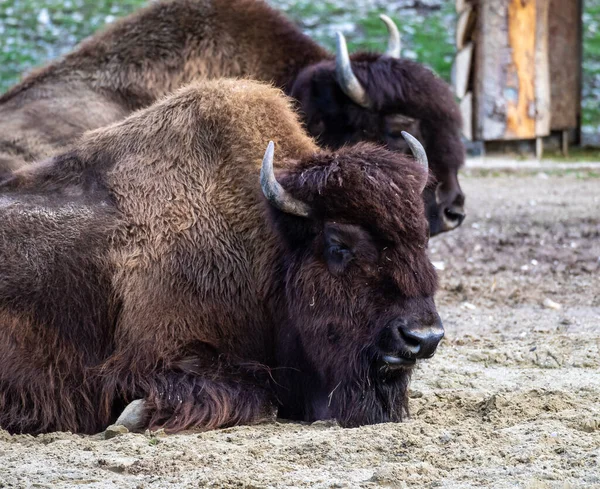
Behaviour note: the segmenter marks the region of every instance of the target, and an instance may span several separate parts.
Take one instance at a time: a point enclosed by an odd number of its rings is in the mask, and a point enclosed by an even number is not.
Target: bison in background
[[[148,106],[172,91],[194,80],[224,77],[248,77],[274,84],[299,101],[298,108],[310,133],[324,148],[337,149],[363,140],[386,145],[389,149],[408,152],[408,147],[401,135],[402,130],[414,133],[427,149],[434,179],[424,194],[431,235],[458,227],[464,218],[464,198],[456,175],[465,158],[460,137],[461,117],[449,87],[426,67],[400,57],[400,36],[392,20],[382,16],[390,32],[390,45],[387,54],[359,53],[349,58],[343,35],[338,34],[337,60],[303,33],[285,17],[260,0],[173,0],[154,4],[117,22],[84,42],[72,53],[30,75],[0,99],[0,177],[22,165],[67,150],[83,132],[120,120],[133,111]]]
[[[407,407],[407,386],[414,361],[432,356],[444,332],[433,301],[437,277],[427,255],[427,226],[421,194],[427,180],[426,157],[418,142],[406,135],[424,169],[411,158],[365,143],[333,152],[320,150],[302,129],[289,99],[278,90],[252,81],[220,80],[194,84],[116,124],[86,134],[71,152],[21,169],[0,187],[0,378],[0,427],[16,433],[37,433],[55,430],[90,433],[104,429],[131,400],[143,399],[142,426],[176,431],[192,427],[208,429],[263,420],[277,408],[282,416],[303,421],[337,417],[345,427],[402,419]]]

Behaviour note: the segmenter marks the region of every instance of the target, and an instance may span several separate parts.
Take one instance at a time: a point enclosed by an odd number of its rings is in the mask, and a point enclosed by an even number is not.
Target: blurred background
[[[452,64],[455,54],[455,31],[457,16],[455,0],[327,0],[323,1],[305,0],[269,0],[270,4],[284,11],[302,27],[306,33],[328,47],[333,48],[334,31],[341,30],[346,33],[351,49],[363,48],[377,50],[383,49],[388,36],[376,14],[384,12],[395,19],[403,35],[403,56],[417,60],[429,66],[445,79],[450,81]],[[0,93],[17,82],[28,70],[68,51],[81,40],[102,27],[146,4],[146,0],[0,0]],[[581,121],[584,143],[600,145],[600,0],[585,0],[583,19],[583,80]]]

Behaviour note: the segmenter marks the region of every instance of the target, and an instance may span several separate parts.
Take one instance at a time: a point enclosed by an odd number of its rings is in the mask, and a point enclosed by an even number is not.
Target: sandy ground
[[[448,332],[436,357],[418,366],[411,389],[411,421],[344,430],[327,421],[308,425],[280,423],[174,436],[126,434],[105,441],[102,435],[83,437],[60,433],[37,437],[0,435],[0,488],[13,487],[159,488],[402,487],[470,488],[479,487],[543,489],[550,488],[600,487],[600,179],[543,174],[493,177],[465,176],[462,182],[468,197],[468,220],[460,230],[431,241],[432,261],[443,262],[438,306]],[[546,298],[562,305],[560,310],[542,306]]]

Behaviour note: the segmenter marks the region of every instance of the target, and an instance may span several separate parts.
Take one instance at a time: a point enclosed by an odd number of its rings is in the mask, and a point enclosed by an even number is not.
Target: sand
[[[333,422],[269,424],[171,436],[160,434],[122,434],[106,441],[101,434],[92,437],[58,433],[37,437],[11,436],[0,430],[0,488],[26,487],[145,488],[326,488],[425,487],[462,488],[481,487],[534,489],[600,487],[600,179],[542,173],[537,175],[463,176],[469,216],[462,229],[431,240],[431,258],[440,268],[441,289],[436,300],[448,333],[434,359],[420,363],[411,382],[410,421],[343,430]]]

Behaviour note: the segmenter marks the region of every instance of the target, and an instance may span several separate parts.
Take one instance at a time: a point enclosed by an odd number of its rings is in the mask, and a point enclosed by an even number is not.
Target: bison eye
[[[320,120],[315,122],[310,123],[309,127],[309,131],[312,136],[317,137],[321,136],[325,131],[326,127],[324,121]]]
[[[344,271],[348,264],[353,258],[353,254],[350,250],[339,245],[329,245],[326,251],[326,258],[328,266],[330,270],[334,275],[338,275]]]
[[[372,240],[367,232],[359,226],[351,224],[346,224],[331,222],[326,222],[324,229],[324,257],[330,271],[334,275],[338,275],[345,272],[348,266],[355,258],[360,257],[360,261],[374,261],[377,256]]]
[[[403,139],[402,132],[402,130],[398,129],[399,130],[392,129],[394,130],[388,130],[386,133],[386,137],[390,139]]]

